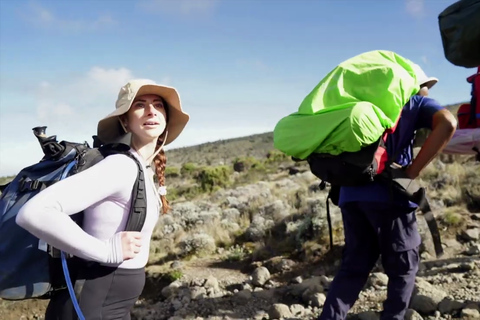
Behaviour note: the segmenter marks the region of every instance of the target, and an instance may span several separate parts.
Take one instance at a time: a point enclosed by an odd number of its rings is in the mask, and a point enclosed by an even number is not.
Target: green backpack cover
[[[357,152],[362,148],[375,142],[381,137],[385,130],[393,127],[399,117],[403,107],[413,95],[419,91],[419,86],[414,69],[414,63],[407,59],[391,51],[375,50],[358,55],[341,63],[322,79],[319,83],[304,99],[296,112],[281,119],[274,128],[274,147],[288,155],[300,159],[305,159],[312,153],[327,153],[333,155],[337,155],[343,152]]]

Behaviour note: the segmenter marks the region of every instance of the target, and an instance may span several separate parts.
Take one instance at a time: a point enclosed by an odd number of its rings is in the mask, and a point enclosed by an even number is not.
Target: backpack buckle
[[[20,188],[19,186],[20,192],[31,191],[35,191],[40,188],[42,183],[40,181],[36,180],[23,180],[20,184]]]

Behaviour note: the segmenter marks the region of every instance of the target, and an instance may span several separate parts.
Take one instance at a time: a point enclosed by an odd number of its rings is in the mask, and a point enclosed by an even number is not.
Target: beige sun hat
[[[151,80],[143,79],[136,79],[130,81],[121,88],[116,103],[116,110],[114,111],[98,122],[97,131],[98,138],[104,143],[116,142],[126,135],[126,133],[120,122],[119,116],[127,112],[130,108],[135,97],[148,94],[154,94],[160,96],[166,101],[168,110],[167,138],[164,144],[167,145],[176,139],[183,130],[189,120],[189,115],[182,110],[180,99],[179,95],[175,88],[158,84]]]
[[[437,79],[439,78],[432,77],[428,77],[421,67],[417,64],[413,64],[413,68],[417,78],[419,82],[419,86],[427,85],[428,89],[432,88],[439,80]]]

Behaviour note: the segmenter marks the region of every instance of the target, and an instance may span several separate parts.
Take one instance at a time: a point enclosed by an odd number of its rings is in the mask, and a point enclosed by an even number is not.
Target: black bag
[[[451,5],[439,14],[438,18],[441,37],[445,56],[448,61],[457,66],[469,68],[480,66],[480,0],[460,0]]]

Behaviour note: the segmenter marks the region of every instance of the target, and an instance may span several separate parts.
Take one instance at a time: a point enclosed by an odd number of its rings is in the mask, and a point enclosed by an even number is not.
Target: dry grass
[[[457,206],[464,208],[465,206],[465,191],[470,188],[480,185],[480,166],[472,163],[468,164],[458,162],[446,163],[446,164],[437,159],[436,159],[426,167],[420,176],[421,183],[427,187],[429,197],[436,200],[442,200],[447,207]]]

